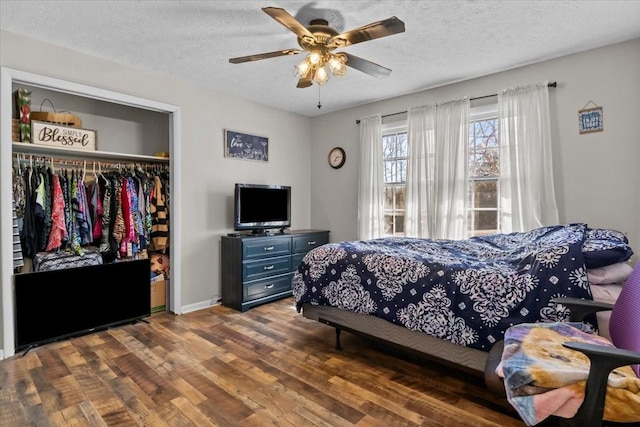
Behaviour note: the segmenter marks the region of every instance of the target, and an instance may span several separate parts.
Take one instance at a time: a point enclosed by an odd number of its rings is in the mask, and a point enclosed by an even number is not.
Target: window
[[[467,222],[467,237],[478,235],[486,235],[500,232],[499,191],[498,187],[499,173],[499,150],[497,104],[471,108],[469,132],[469,141],[467,150],[469,170]],[[384,204],[385,226],[384,236],[404,236],[405,197],[408,149],[407,128],[406,122],[399,125],[397,121],[393,126],[382,126],[384,186],[385,196]]]
[[[384,190],[385,192],[384,209],[385,223],[385,236],[404,236],[404,230],[405,195],[408,147],[407,144],[407,132],[406,125],[398,127],[383,127],[382,135],[383,151]]]
[[[500,166],[499,157],[498,123],[496,105],[491,105],[480,108],[472,108],[469,132],[468,158],[469,168],[469,180],[468,193],[469,199],[467,221],[467,236],[490,234],[500,232],[498,183]]]

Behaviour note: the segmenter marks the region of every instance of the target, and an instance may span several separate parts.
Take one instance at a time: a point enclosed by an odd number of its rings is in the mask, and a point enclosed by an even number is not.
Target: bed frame
[[[405,328],[374,316],[354,313],[330,306],[319,306],[306,303],[302,305],[301,310],[303,317],[320,322],[335,328],[336,332],[336,349],[341,350],[340,335],[342,330],[358,335],[374,339],[387,345],[401,348],[437,362],[469,373],[483,378],[486,363],[491,354],[477,349],[457,345],[448,341]],[[595,301],[614,304],[622,289],[623,284],[609,284],[605,285],[591,285]],[[610,312],[598,312],[597,317],[600,334],[611,340],[608,330]]]
[[[336,349],[341,350],[340,336],[342,330],[376,340],[382,342],[391,347],[399,347],[418,354],[436,362],[464,371],[479,377],[483,377],[486,363],[489,353],[476,349],[462,346],[391,323],[378,317],[350,312],[334,307],[303,304],[301,310],[303,317],[320,322],[335,328],[336,332]]]

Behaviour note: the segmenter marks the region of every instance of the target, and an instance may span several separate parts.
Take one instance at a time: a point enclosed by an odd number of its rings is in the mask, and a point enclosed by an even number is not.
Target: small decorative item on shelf
[[[13,117],[12,122],[12,141],[15,142],[19,142],[20,140],[20,120]]]
[[[19,141],[24,142],[31,142],[31,127],[30,123],[31,97],[31,91],[24,88],[19,88],[15,93],[18,115],[20,136]]]
[[[40,111],[31,111],[31,120],[36,120],[65,126],[69,126],[78,128],[82,128],[82,120],[77,116],[72,114],[68,111],[63,111],[57,112],[52,101],[46,98],[41,102]],[[45,102],[49,102],[54,112],[48,112],[42,111]]]

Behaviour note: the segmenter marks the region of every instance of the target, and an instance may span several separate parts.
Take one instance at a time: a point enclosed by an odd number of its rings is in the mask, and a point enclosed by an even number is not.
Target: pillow
[[[620,295],[623,285],[619,284],[595,285],[591,284],[590,287],[594,301],[605,302],[605,303],[614,304]],[[598,332],[600,335],[612,341],[609,329],[611,311],[601,311],[596,313]]]
[[[625,262],[621,262],[598,268],[587,269],[587,274],[588,280],[591,285],[597,285],[616,284],[624,282],[633,270],[631,266]]]
[[[624,234],[616,230],[606,229],[587,229],[582,249],[584,255],[586,268],[591,269],[598,268],[626,261],[633,255],[633,251],[628,244],[628,239]]]
[[[606,229],[598,228],[594,229],[588,228],[586,231],[586,239],[590,239],[609,240],[616,241],[628,244],[628,239],[625,234],[619,231],[610,229]]]

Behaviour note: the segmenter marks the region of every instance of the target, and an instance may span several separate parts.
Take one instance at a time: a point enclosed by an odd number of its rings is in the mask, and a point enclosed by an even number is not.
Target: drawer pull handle
[[[269,265],[271,266],[264,266],[264,270],[266,271],[271,270],[274,268],[274,265]]]
[[[316,243],[316,241],[310,241],[309,240],[308,245],[315,245]]]
[[[274,249],[274,246],[266,246],[268,247],[264,247],[265,252],[266,251],[270,251]]]
[[[265,285],[265,289],[270,289],[274,287],[274,284],[268,284],[270,285]]]

